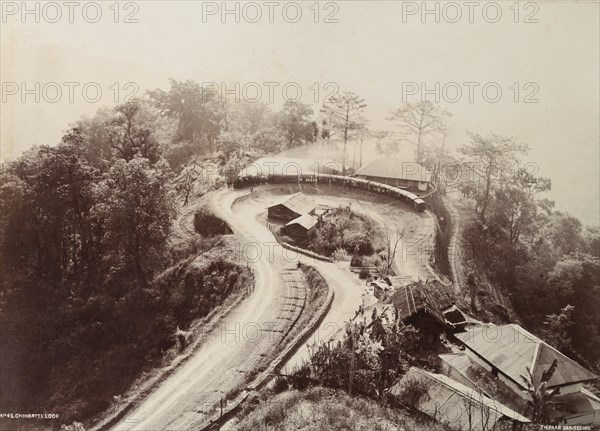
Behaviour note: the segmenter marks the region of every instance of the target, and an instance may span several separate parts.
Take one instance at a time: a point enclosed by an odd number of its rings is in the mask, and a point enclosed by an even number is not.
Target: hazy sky
[[[269,6],[259,1],[249,6],[239,2],[240,22],[235,23],[236,15],[203,15],[203,10],[221,9],[221,2],[123,2],[118,8],[108,9],[113,2],[101,3],[102,16],[94,24],[95,8],[81,1],[69,23],[69,8],[59,1],[61,17],[55,24],[56,10],[39,4],[39,23],[34,14],[21,16],[21,2],[4,2],[1,34],[2,112],[1,116],[2,160],[14,158],[34,144],[55,144],[69,124],[83,114],[92,115],[101,106],[114,104],[115,95],[119,101],[137,87],[141,95],[146,89],[168,88],[168,78],[224,83],[232,90],[234,81],[247,89],[246,97],[254,97],[256,86],[262,90],[261,100],[268,102],[269,85],[274,89],[274,110],[283,102],[282,88],[287,83],[287,97],[295,97],[295,88],[301,88],[304,102],[322,101],[328,92],[327,82],[357,93],[367,100],[366,114],[373,129],[390,129],[394,126],[386,120],[389,110],[402,104],[404,84],[413,82],[434,90],[438,82],[440,103],[453,113],[450,146],[455,147],[467,142],[465,129],[484,134],[491,131],[527,142],[532,149],[525,160],[537,164],[540,174],[552,178],[554,188],[549,197],[557,201],[557,207],[575,214],[587,223],[600,224],[600,155],[599,104],[600,10],[598,2],[563,2],[519,3],[516,9],[513,2],[479,3],[473,7],[471,21],[467,4],[426,2],[428,9],[440,8],[439,20],[434,13],[421,17],[422,2],[362,1],[320,3],[298,2],[302,15],[295,24],[296,6],[287,2],[275,2],[273,22],[269,22]],[[473,101],[469,101],[467,81],[473,83]],[[492,103],[497,87],[503,92],[498,102]],[[33,92],[22,102],[24,85]],[[246,22],[255,18],[257,9],[263,14],[257,23]],[[95,88],[100,88],[103,96],[95,102]],[[139,22],[123,23],[127,15]],[[538,103],[523,103],[527,95]],[[73,90],[73,100],[69,101],[69,84]],[[86,83],[88,101],[81,91]],[[37,81],[39,102],[34,101]],[[316,8],[319,12],[318,23],[314,23]],[[325,23],[326,16],[339,22]],[[462,90],[462,97],[455,93],[456,86]]]

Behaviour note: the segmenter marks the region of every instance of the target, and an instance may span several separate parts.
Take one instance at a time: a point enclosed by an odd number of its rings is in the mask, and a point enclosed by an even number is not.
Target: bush
[[[341,247],[337,247],[339,248],[335,249],[332,255],[332,258],[337,261],[346,261],[350,260],[350,256],[348,252],[343,248]]]
[[[500,323],[508,323],[511,321],[510,316],[509,310],[504,306],[503,305],[498,303],[494,303],[490,308],[490,310],[500,321]]]
[[[199,210],[194,216],[194,227],[197,233],[203,236],[211,236],[220,234],[223,235],[232,234],[232,231],[225,221],[214,215],[209,213],[204,210]]]
[[[427,385],[422,381],[413,375],[403,377],[400,383],[399,393],[396,396],[399,402],[406,406],[416,409],[418,409],[421,403],[429,401],[430,397]]]
[[[70,425],[62,425],[60,429],[60,431],[85,431],[85,429],[81,423],[77,422],[74,422]]]
[[[362,267],[363,265],[363,258],[360,256],[356,254],[352,256],[352,258],[350,264],[351,267]]]
[[[282,392],[288,390],[289,386],[288,382],[286,378],[281,376],[278,376],[275,380],[273,386],[273,390],[275,394],[281,393]]]
[[[294,389],[303,390],[309,387],[312,383],[310,375],[311,375],[310,367],[308,365],[304,365],[293,373],[293,378],[291,381],[292,386]]]
[[[365,256],[369,256],[373,254],[375,249],[372,240],[376,233],[372,226],[372,222],[368,218],[354,213],[348,208],[337,208],[330,211],[323,216],[315,231],[311,234],[309,239],[300,245],[322,255],[328,256],[332,256],[335,251],[340,248],[353,255]],[[348,257],[342,260],[350,260]]]
[[[364,280],[365,280],[368,278],[370,274],[368,269],[363,267],[360,271],[359,274],[359,279]]]
[[[371,241],[367,238],[362,238],[360,242],[357,245],[357,249],[359,254],[362,255],[367,255],[369,256],[373,254],[375,250]]]

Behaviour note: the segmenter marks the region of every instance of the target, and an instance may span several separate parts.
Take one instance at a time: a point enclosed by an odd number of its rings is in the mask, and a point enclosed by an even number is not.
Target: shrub
[[[352,258],[350,264],[351,267],[362,267],[363,265],[363,258],[359,255],[356,254],[352,256]]]
[[[219,234],[224,235],[233,233],[227,223],[215,215],[211,214],[204,210],[201,210],[194,214],[194,227],[197,233],[201,234],[203,236],[211,236]]]
[[[338,208],[331,210],[323,216],[315,231],[311,233],[310,237],[304,246],[317,253],[328,256],[332,256],[336,249],[341,248],[345,249],[349,253],[359,255],[372,255],[374,252],[374,246],[372,240],[376,236],[376,232],[373,228],[370,220],[364,216],[353,213],[349,208]]]
[[[365,237],[358,244],[358,253],[361,255],[372,255],[375,251],[374,247],[372,243],[369,239]]]
[[[348,252],[343,248],[341,247],[337,247],[339,248],[335,249],[332,255],[332,258],[337,261],[346,261],[350,260],[350,256]]]
[[[396,397],[400,403],[411,408],[418,409],[421,403],[429,401],[430,397],[427,385],[415,376],[406,376],[401,380],[399,391]]]
[[[364,280],[366,280],[369,276],[370,274],[368,269],[363,267],[363,268],[360,269],[359,275],[359,279]]]
[[[275,380],[273,386],[273,390],[275,394],[280,393],[287,390],[290,387],[286,378],[281,376],[278,376]]]
[[[85,431],[85,429],[81,423],[77,422],[74,422],[70,425],[62,425],[60,429],[60,431]]]
[[[304,365],[293,373],[293,378],[291,381],[292,387],[296,389],[303,390],[310,386],[312,382],[310,376],[311,374],[309,365]]]
[[[500,321],[502,323],[506,323],[510,322],[510,315],[509,311],[506,307],[501,304],[497,303],[495,303],[491,305],[490,310]]]

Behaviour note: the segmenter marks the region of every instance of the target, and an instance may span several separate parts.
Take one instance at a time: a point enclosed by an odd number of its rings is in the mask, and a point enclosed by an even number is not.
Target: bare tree
[[[324,103],[321,112],[327,117],[331,119],[330,128],[331,132],[335,133],[342,138],[344,145],[342,164],[342,170],[345,174],[346,166],[346,152],[348,140],[356,137],[356,131],[364,127],[365,120],[362,114],[363,109],[367,106],[361,98],[356,93],[344,91],[346,92],[332,96]]]
[[[451,116],[449,112],[441,108],[429,101],[421,101],[414,103],[405,103],[404,106],[393,111],[388,119],[399,123],[402,136],[405,140],[416,146],[415,162],[421,163],[423,148],[427,142],[427,138],[443,130],[447,118]]]
[[[393,228],[385,224],[384,231],[384,238],[383,238],[386,251],[386,268],[387,272],[390,272],[396,255],[397,249],[402,237],[403,237],[404,229],[397,226]]]
[[[373,133],[368,127],[363,127],[357,131],[358,145],[355,146],[354,156],[353,163],[353,168],[358,169],[362,168],[363,154],[363,145],[364,141],[373,137]],[[358,168],[355,168],[357,149],[359,153],[359,157]]]
[[[191,167],[185,168],[186,172],[185,174],[184,185],[185,199],[183,205],[183,207],[187,206],[190,194],[193,188],[194,183],[197,179],[198,172],[196,171],[197,161],[197,156],[193,161]]]

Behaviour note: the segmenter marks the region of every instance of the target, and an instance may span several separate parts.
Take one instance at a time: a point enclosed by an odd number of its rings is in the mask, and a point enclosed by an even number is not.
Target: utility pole
[[[356,323],[355,321],[354,326],[354,327],[351,332],[352,332],[351,341],[352,339],[351,354],[350,372],[349,377],[349,386],[348,393],[351,398],[352,396],[352,392],[353,376],[355,364],[355,337]]]
[[[442,144],[439,157],[438,160],[438,167],[436,175],[437,176],[436,181],[437,179],[438,187],[441,180],[442,162],[445,143],[447,132],[447,130],[444,126],[443,131],[443,137]]]
[[[358,168],[359,170],[362,166],[363,152],[363,140],[364,138],[361,134],[360,141],[360,149],[359,164]]]

